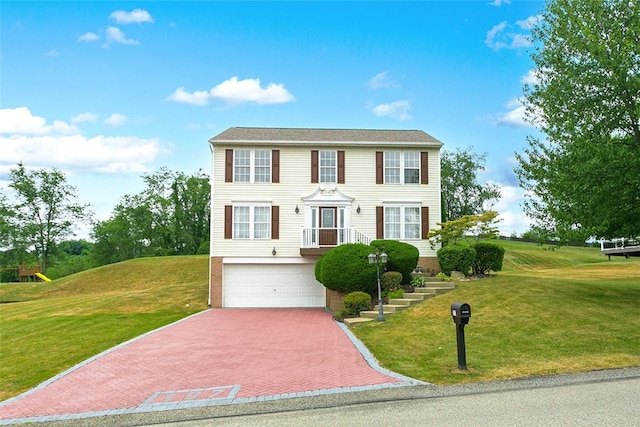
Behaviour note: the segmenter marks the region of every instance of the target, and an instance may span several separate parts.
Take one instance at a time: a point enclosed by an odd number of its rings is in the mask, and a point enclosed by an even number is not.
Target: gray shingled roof
[[[210,143],[239,142],[335,142],[388,143],[418,143],[436,146],[442,146],[441,142],[432,136],[421,130],[384,130],[362,129],[334,129],[290,128],[231,127],[211,139]]]

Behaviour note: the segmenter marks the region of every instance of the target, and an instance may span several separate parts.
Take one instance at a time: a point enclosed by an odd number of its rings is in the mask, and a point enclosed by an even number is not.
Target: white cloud
[[[497,183],[500,188],[501,194],[501,199],[491,208],[499,213],[498,219],[501,221],[498,225],[501,235],[508,236],[515,233],[520,235],[530,229],[531,224],[531,220],[522,210],[522,206],[525,196],[525,192],[522,188],[509,185],[504,185]]]
[[[543,19],[543,15],[534,15],[536,16],[531,16],[524,20],[522,20],[516,21],[516,25],[523,29],[530,30],[540,23]]]
[[[95,123],[97,120],[97,115],[92,113],[87,112],[76,115],[72,119],[72,123],[76,124],[81,123]]]
[[[389,76],[389,71],[385,71],[377,74],[370,79],[369,80],[369,85],[372,89],[385,88],[396,88],[400,86],[393,81]]]
[[[174,93],[170,95],[167,99],[172,101],[194,105],[203,106],[207,105],[210,99],[212,99],[209,92],[205,91],[195,91],[191,93],[187,92],[184,87],[179,87]]]
[[[119,24],[145,23],[146,22],[151,23],[155,21],[151,16],[146,10],[140,9],[135,9],[130,12],[127,12],[123,10],[118,10],[113,12],[109,17],[114,20]]]
[[[146,139],[129,136],[109,137],[101,135],[89,138],[79,134],[76,128],[61,121],[55,121],[50,126],[45,119],[34,115],[25,106],[14,109],[0,109],[0,145],[2,149],[2,156],[0,160],[0,170],[8,170],[19,162],[38,167],[55,167],[73,170],[110,173],[133,172],[143,172],[147,170],[146,164],[154,160],[160,151],[160,143],[156,138]]]
[[[20,107],[13,109],[0,109],[0,134],[7,134],[11,135],[16,134],[39,135],[49,134],[53,133],[58,134],[71,134],[79,132],[76,127],[60,120],[56,120],[50,125],[46,124],[46,120],[41,117],[32,115],[29,109],[25,107]]]
[[[404,100],[399,101],[377,105],[372,110],[373,114],[380,117],[385,116],[391,117],[400,120],[408,120],[413,117],[409,114],[411,107],[408,101]]]
[[[80,36],[76,39],[80,42],[91,42],[96,41],[100,39],[100,36],[92,32],[88,32]]]
[[[58,51],[54,49],[52,49],[45,53],[45,56],[54,57],[56,57],[60,55]]]
[[[111,126],[119,126],[124,124],[127,122],[127,118],[125,115],[114,113],[109,117],[105,119],[103,123],[106,125]]]
[[[522,34],[513,34],[512,37],[511,43],[508,47],[512,49],[523,48],[528,47],[532,45],[532,43],[529,37],[529,36]]]
[[[500,114],[500,115],[496,123],[498,125],[504,125],[520,127],[531,126],[528,122],[525,121],[525,107],[520,99],[512,99],[506,104],[507,112]]]
[[[525,75],[521,77],[520,82],[524,84],[535,84],[539,82],[539,80],[537,70],[529,70]]]
[[[295,97],[281,84],[269,83],[265,88],[261,87],[260,79],[249,79],[239,80],[235,76],[219,84],[208,91],[201,91],[187,92],[182,86],[173,93],[167,99],[172,101],[194,105],[203,106],[214,100],[220,100],[232,104],[238,104],[248,102],[253,102],[259,104],[269,104],[284,103],[294,101]]]
[[[513,26],[504,21],[494,26],[486,33],[485,44],[494,50],[507,49],[515,49],[532,46],[532,43],[528,34],[519,33],[513,30]],[[525,20],[515,22],[522,30],[529,30],[541,19],[537,17],[530,17]]]
[[[145,164],[154,160],[159,151],[159,143],[157,139],[143,139],[135,137],[113,137],[99,136],[88,138],[81,135],[67,135],[61,136],[47,135],[39,136],[15,135],[10,137],[0,137],[0,144],[3,148],[2,163],[14,165],[21,161],[34,165],[43,165],[75,170],[88,170],[105,173],[142,172],[147,170]]]
[[[498,7],[502,6],[502,4],[509,4],[512,2],[509,0],[495,0],[487,4]]]
[[[136,40],[126,38],[125,34],[117,27],[108,26],[106,30],[106,45],[109,45],[111,43],[116,43],[128,45],[136,45],[140,43]]]
[[[504,42],[500,42],[495,39],[503,32],[507,25],[508,22],[504,21],[492,27],[492,29],[488,31],[486,36],[485,43],[486,45],[495,49],[499,49],[505,47]]]
[[[533,123],[527,119],[526,114],[527,114],[524,102],[525,100],[521,98],[514,98],[508,102],[505,106],[508,111],[500,114],[495,123],[496,125],[501,126],[532,127],[536,128],[542,125],[542,113],[539,109],[535,109],[535,113],[532,117]]]

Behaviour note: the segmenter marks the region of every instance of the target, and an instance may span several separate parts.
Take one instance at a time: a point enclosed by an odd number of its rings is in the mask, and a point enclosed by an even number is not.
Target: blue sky
[[[445,151],[473,147],[474,153],[487,153],[487,169],[478,180],[500,184],[504,197],[495,208],[501,213],[503,234],[526,232],[529,224],[521,209],[523,193],[514,177],[514,153],[523,151],[527,136],[538,132],[522,120],[522,84],[533,74],[528,36],[543,7],[543,1],[495,0],[491,1],[351,2],[79,1],[6,1],[0,4],[0,189],[6,189],[8,171],[21,161],[29,168],[58,168],[78,190],[80,202],[91,203],[98,219],[106,219],[122,195],[138,193],[143,187],[141,175],[163,166],[190,174],[211,169],[208,139],[233,126],[405,129],[422,129],[443,142]]]

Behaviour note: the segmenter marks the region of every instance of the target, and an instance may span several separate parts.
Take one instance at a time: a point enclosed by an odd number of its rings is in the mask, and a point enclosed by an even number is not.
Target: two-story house
[[[327,291],[314,277],[315,262],[321,254],[338,245],[357,242],[368,243],[375,239],[395,239],[417,246],[420,254],[419,265],[424,269],[438,269],[437,258],[427,239],[427,232],[440,221],[440,141],[420,130],[303,129],[232,127],[209,140],[212,156],[211,189],[210,302],[211,307],[326,307]]]

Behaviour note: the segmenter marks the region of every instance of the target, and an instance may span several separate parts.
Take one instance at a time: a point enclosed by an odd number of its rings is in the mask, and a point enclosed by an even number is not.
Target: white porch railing
[[[622,238],[617,238],[609,240],[601,240],[601,251],[608,249],[621,249],[640,246],[640,237],[634,239]]]
[[[315,248],[336,246],[347,243],[361,243],[369,245],[372,239],[361,232],[354,228],[301,228],[301,248]]]

